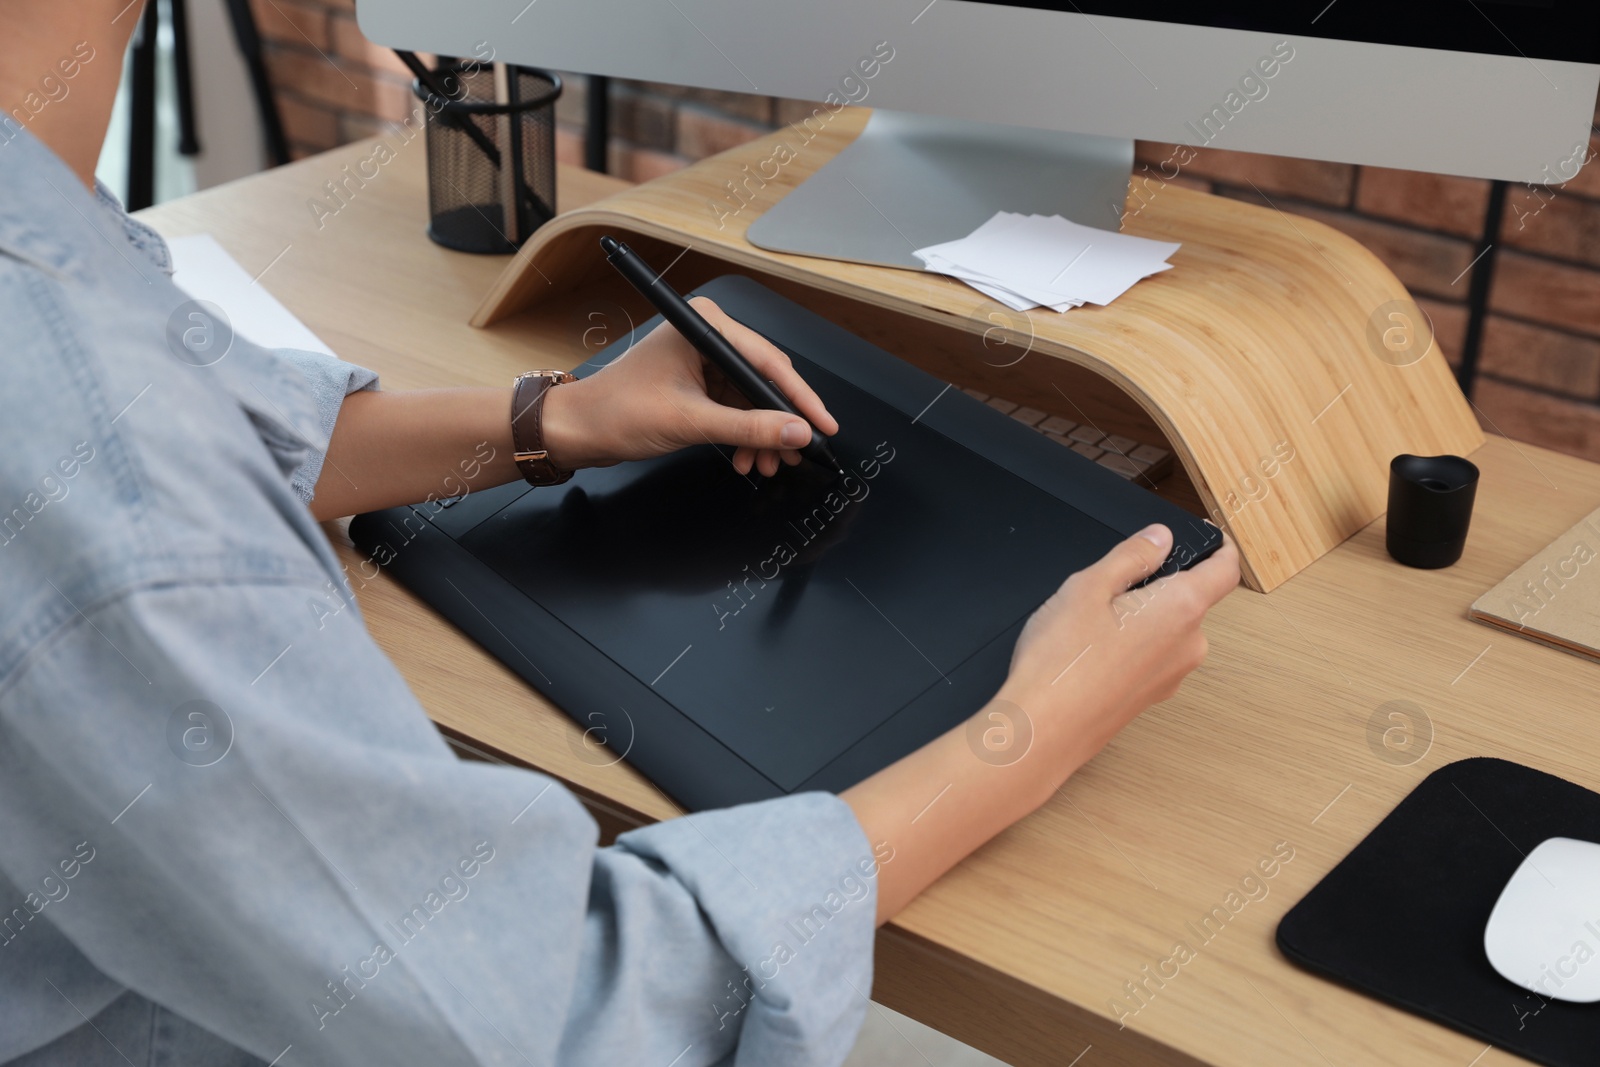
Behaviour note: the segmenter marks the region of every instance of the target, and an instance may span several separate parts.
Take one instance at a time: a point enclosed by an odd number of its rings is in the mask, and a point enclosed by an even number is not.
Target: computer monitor
[[[921,268],[908,248],[964,235],[996,210],[1046,213],[1050,204],[1078,222],[1115,228],[1132,164],[1131,138],[1532,183],[1560,183],[1583,161],[1600,85],[1600,5],[1591,0],[1144,0],[578,0],[358,0],[357,17],[369,38],[391,46],[456,55],[483,54],[512,63],[881,109],[859,141],[750,227],[750,240],[771,247]]]

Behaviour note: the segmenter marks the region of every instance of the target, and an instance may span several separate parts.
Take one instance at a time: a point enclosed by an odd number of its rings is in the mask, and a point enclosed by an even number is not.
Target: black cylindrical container
[[[428,111],[427,134],[430,214],[429,237],[442,246],[464,252],[496,254],[512,253],[541,225],[555,215],[555,101],[563,90],[560,75],[535,68],[506,66],[501,94],[496,94],[496,71],[490,66],[458,63],[434,76],[452,96],[443,98],[416,80],[412,89]]]
[[[1444,568],[1457,562],[1463,553],[1471,517],[1479,475],[1476,465],[1458,456],[1423,457],[1405,454],[1392,459],[1388,503],[1386,546],[1391,556],[1405,565],[1426,569]]]

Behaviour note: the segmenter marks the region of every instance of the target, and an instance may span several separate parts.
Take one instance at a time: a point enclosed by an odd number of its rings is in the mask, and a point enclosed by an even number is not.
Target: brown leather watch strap
[[[560,484],[572,477],[573,471],[560,469],[551,462],[544,444],[542,417],[545,396],[554,386],[575,381],[570,373],[552,370],[537,370],[518,376],[514,383],[511,418],[511,427],[515,462],[528,484],[539,486]]]

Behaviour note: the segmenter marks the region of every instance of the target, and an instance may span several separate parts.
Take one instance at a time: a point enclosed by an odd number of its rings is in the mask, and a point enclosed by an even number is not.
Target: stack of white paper
[[[1059,216],[1024,215],[1001,211],[964,238],[914,251],[929,270],[955,277],[1014,310],[1022,311],[1043,305],[1059,312],[1088,303],[1107,305],[1139,280],[1171,268],[1165,260],[1181,246],[1177,243],[1161,242],[1079,225]]]

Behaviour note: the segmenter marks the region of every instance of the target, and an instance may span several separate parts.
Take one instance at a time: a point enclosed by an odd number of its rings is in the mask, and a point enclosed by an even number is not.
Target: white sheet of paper
[[[1013,280],[998,278],[972,269],[958,262],[954,262],[939,256],[930,256],[925,262],[929,270],[947,274],[974,285],[979,283],[1003,289],[1014,294],[1020,299],[1031,299],[1032,304],[1061,302],[1060,295],[1017,285]],[[1072,301],[1078,303],[1083,302],[1073,296]]]
[[[948,275],[957,279],[1015,310],[1024,311],[1041,306],[1042,301],[1014,291],[997,280],[984,275],[966,270],[941,258],[930,258],[927,262],[927,270]],[[1062,311],[1081,305],[1081,301],[1072,300],[1046,303],[1055,310]]]
[[[1154,271],[1178,246],[1078,226],[1063,219],[1047,219],[1012,227],[963,246],[953,258],[964,267],[998,279],[1019,292],[1049,296],[1053,294],[1056,299],[1079,298],[1105,305],[1136,281]]]
[[[927,269],[955,277],[1019,310],[1041,305],[1050,306],[1062,311],[1086,302],[1109,303],[1109,299],[1092,301],[1078,297],[1063,299],[1056,293],[1017,286],[937,257],[929,257],[926,261]],[[1171,264],[1163,263],[1154,266],[1145,277],[1171,269]],[[1140,278],[1124,279],[1121,290],[1115,292],[1112,297],[1119,296]],[[1009,300],[993,293],[996,288],[1012,295]],[[1103,289],[1095,295],[1104,296],[1107,290]],[[1021,307],[1011,300],[1022,301]]]
[[[1086,303],[1109,304],[1141,279],[1171,268],[1165,260],[1181,246],[1078,225],[1061,217],[998,212],[966,237],[914,251],[930,271],[946,273],[1017,310],[1043,305],[1061,311]]]
[[[259,283],[208,233],[168,239],[175,269],[173,281],[193,298],[206,301],[222,309],[235,334],[266,348],[290,348],[336,355],[331,349]]]

